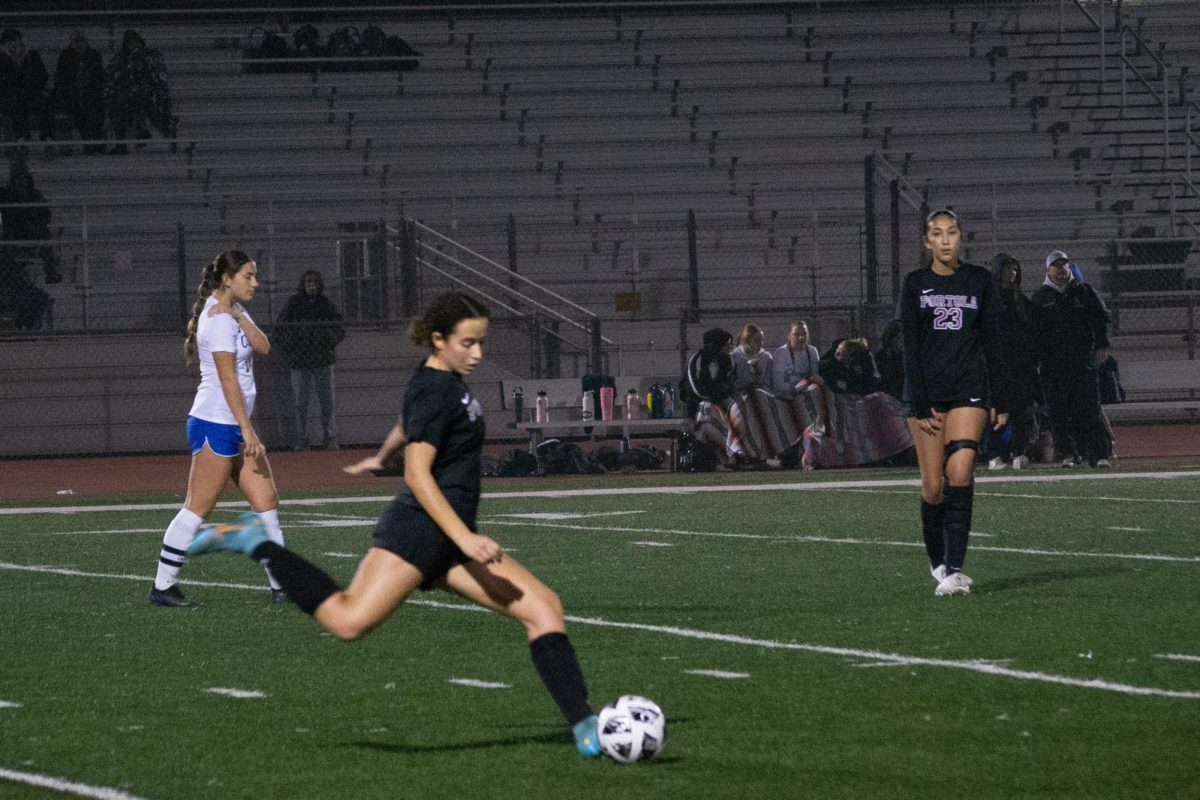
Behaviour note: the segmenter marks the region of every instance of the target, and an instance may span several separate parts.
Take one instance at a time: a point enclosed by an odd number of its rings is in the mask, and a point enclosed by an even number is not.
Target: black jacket
[[[275,345],[281,350],[284,361],[290,369],[310,369],[332,365],[336,361],[335,348],[345,336],[341,323],[343,317],[330,300],[323,293],[311,296],[303,293],[295,293],[288,301],[278,318],[274,334]]]
[[[1091,286],[1073,280],[1062,293],[1045,284],[1033,295],[1033,326],[1043,373],[1077,372],[1094,368],[1093,359],[1095,350],[1108,349],[1110,317],[1106,307]]]

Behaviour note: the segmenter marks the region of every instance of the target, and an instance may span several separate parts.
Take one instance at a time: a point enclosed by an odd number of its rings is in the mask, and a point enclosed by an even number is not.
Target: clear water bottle
[[[594,390],[583,391],[581,407],[581,419],[585,421],[593,421],[595,416],[594,397]]]
[[[549,422],[549,406],[548,395],[545,389],[541,388],[537,393],[535,403],[535,420],[539,423],[545,423]]]
[[[624,413],[625,419],[638,419],[640,410],[641,400],[639,392],[636,388],[632,388],[627,392]]]
[[[664,392],[663,417],[667,418],[673,418],[675,414],[676,399],[674,386],[667,384],[663,386]]]

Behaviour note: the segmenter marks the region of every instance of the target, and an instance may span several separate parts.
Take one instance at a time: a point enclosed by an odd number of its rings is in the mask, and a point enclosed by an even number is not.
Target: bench
[[[518,379],[501,381],[499,385],[501,408],[513,416],[507,424],[529,434],[529,452],[536,454],[538,446],[549,436],[564,438],[595,439],[613,437],[624,439],[659,435],[676,439],[683,433],[692,429],[694,423],[689,417],[647,418],[644,404],[639,409],[639,419],[624,420],[626,394],[630,388],[637,388],[642,404],[647,393],[655,383],[676,383],[675,378],[618,376],[615,381],[613,420],[609,421],[597,419],[584,421],[581,417],[582,387],[580,378],[546,379]],[[549,422],[533,422],[537,392],[544,389],[549,399]],[[516,423],[513,396],[517,387],[522,388],[523,408],[522,421]],[[671,465],[673,470],[678,468],[678,446],[671,447]]]
[[[1105,405],[1104,409],[1110,420],[1116,422],[1156,422],[1184,420],[1195,423],[1200,417],[1200,360],[1181,359],[1137,362],[1130,360],[1120,363],[1121,381],[1128,400],[1124,403]]]

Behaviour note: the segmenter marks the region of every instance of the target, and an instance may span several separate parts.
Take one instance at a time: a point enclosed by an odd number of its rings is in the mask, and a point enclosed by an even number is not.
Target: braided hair
[[[193,306],[191,317],[187,325],[184,346],[185,363],[191,364],[197,354],[196,335],[200,316],[207,301],[214,291],[221,287],[224,275],[235,276],[245,264],[253,260],[247,254],[236,250],[228,250],[220,253],[204,268],[202,278],[197,290],[197,298]]]
[[[459,322],[465,319],[489,317],[489,309],[482,303],[460,292],[450,292],[437,297],[423,315],[410,321],[409,334],[411,341],[420,346],[433,348],[432,334],[437,333],[445,337],[449,337]]]

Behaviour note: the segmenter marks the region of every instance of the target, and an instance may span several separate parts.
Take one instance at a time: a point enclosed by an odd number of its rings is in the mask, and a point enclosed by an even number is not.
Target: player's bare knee
[[[565,627],[565,616],[562,604],[558,596],[552,590],[547,589],[530,596],[532,601],[522,620],[532,638],[547,633],[564,631]]]

